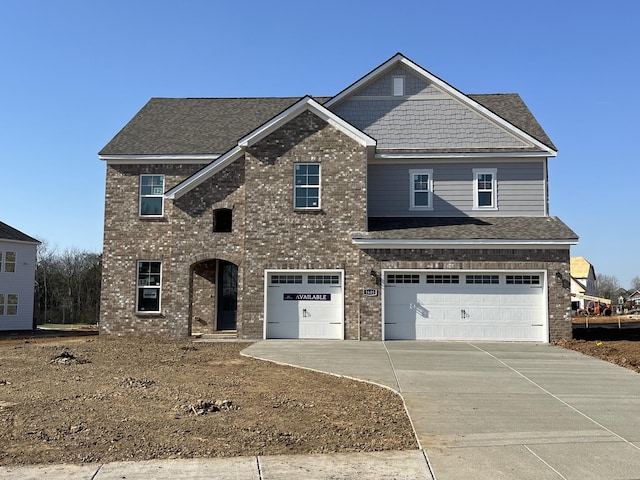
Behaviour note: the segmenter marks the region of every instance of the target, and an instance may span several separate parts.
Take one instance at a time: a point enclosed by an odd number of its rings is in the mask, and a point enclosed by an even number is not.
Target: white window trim
[[[135,310],[136,314],[143,315],[147,314],[152,315],[156,315],[162,313],[162,294],[163,272],[163,262],[159,260],[138,260],[136,263],[135,279],[136,285],[136,297]],[[144,262],[147,263],[160,263],[160,281],[158,286],[153,285],[151,286],[143,286],[139,285],[139,265]],[[156,288],[158,292],[159,299],[158,300],[158,311],[139,310],[139,296],[141,288]]]
[[[298,162],[293,164],[293,206],[294,210],[301,211],[307,211],[309,210],[316,211],[321,209],[322,201],[322,168],[321,163],[317,162]],[[317,187],[318,189],[318,206],[314,207],[300,207],[296,206],[296,189],[299,188],[316,188],[316,186],[302,185],[296,185],[296,165],[318,165],[318,176],[319,178]]]
[[[139,206],[139,216],[145,218],[159,218],[164,217],[164,198],[165,178],[165,174],[141,174],[139,177],[139,196],[138,200]],[[142,191],[143,184],[142,183],[142,178],[150,176],[158,176],[162,177],[162,193],[158,194],[146,195],[143,196]],[[157,215],[143,214],[142,211],[142,197],[147,198],[160,198],[162,203],[161,204],[161,214]]]
[[[405,95],[406,84],[405,80],[405,76],[392,76],[392,91],[391,93],[393,97],[404,97]],[[400,93],[396,93],[397,89],[399,87]]]
[[[409,180],[410,202],[409,210],[415,210],[428,211],[433,210],[433,169],[409,169]],[[428,206],[415,205],[415,192],[416,194],[414,179],[415,175],[429,175],[428,190]],[[418,190],[417,192],[422,192],[422,190]]]
[[[473,210],[483,210],[496,211],[498,210],[497,201],[497,168],[485,168],[483,169],[473,169]],[[491,206],[480,206],[479,201],[478,176],[482,174],[492,174],[492,202]]]

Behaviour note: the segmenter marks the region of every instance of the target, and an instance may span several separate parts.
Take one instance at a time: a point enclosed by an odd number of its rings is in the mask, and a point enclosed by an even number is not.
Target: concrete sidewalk
[[[271,480],[294,479],[343,480],[350,479],[368,480],[389,479],[408,480],[432,478],[423,454],[420,450],[409,451],[322,455],[294,455],[222,458],[218,459],[165,460],[132,462],[117,462],[100,465],[62,465],[23,467],[0,467],[0,479],[5,480],[151,480],[155,479],[226,480]]]
[[[437,480],[464,479],[640,479],[640,375],[614,365],[554,346],[525,343],[436,342],[395,341],[389,342],[266,341],[249,346],[243,353],[254,357],[374,382],[396,390],[402,395],[421,447]]]

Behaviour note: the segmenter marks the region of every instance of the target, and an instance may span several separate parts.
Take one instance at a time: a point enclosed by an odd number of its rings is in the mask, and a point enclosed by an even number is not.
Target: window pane
[[[478,205],[482,207],[485,206],[492,206],[492,192],[479,192],[478,195]]]
[[[5,298],[4,294],[0,294],[0,316],[4,315]]]
[[[419,175],[415,175],[414,178],[414,189],[417,190],[428,190],[429,180],[429,176],[427,175],[421,174]]]
[[[141,215],[162,215],[162,204],[163,200],[162,197],[141,197]]]
[[[159,293],[159,289],[155,288],[140,288],[138,292],[138,311],[147,312],[155,312],[159,311],[160,297]]]
[[[414,202],[415,206],[429,206],[429,196],[428,192],[416,192],[414,195]]]
[[[319,173],[319,164],[311,164],[306,166],[307,168],[307,173],[311,175],[318,175]]]
[[[310,185],[319,185],[319,176],[317,175],[310,175],[309,177],[308,175],[308,180],[307,184]]]
[[[7,305],[6,307],[7,315],[17,315],[18,305],[18,295],[16,294],[8,294],[7,297]]]
[[[14,252],[9,251],[5,252],[5,266],[4,271],[10,273],[14,273],[15,271],[16,259],[16,253]]]

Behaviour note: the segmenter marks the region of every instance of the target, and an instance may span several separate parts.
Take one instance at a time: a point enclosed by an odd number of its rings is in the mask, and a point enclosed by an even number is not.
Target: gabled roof
[[[592,270],[595,277],[595,270],[591,264],[583,257],[570,257],[570,273],[572,277],[577,278],[588,278],[590,274]]]
[[[223,155],[170,190],[165,194],[166,198],[178,198],[197,186],[234,161],[241,157],[245,149],[253,145],[305,111],[310,111],[340,131],[365,147],[375,147],[375,140],[351,125],[325,108],[311,97],[305,96],[285,110],[272,118],[238,140],[237,144]]]
[[[0,240],[7,240],[27,243],[31,243],[40,244],[41,242],[34,238],[12,227],[7,224],[0,221]]]
[[[397,54],[358,80],[325,103],[326,108],[331,108],[339,104],[387,72],[401,65],[439,88],[469,108],[486,117],[509,131],[516,136],[534,144],[537,148],[547,153],[551,156],[555,156],[556,148],[533,116],[520,97],[516,94],[488,95],[466,95],[449,84],[409,59],[401,53]]]
[[[98,154],[102,160],[112,160],[122,158],[187,158],[200,159],[202,164],[214,160],[237,145],[238,140],[299,101],[299,97],[280,98],[152,98],[116,135]],[[334,97],[313,97],[318,103],[328,107],[341,101],[350,92],[371,81],[378,75],[400,63],[435,83],[465,104],[522,137],[529,138],[551,156],[555,155],[556,148],[522,100],[517,94],[496,94],[466,95],[398,53],[389,60]]]
[[[296,98],[152,98],[99,153],[100,158],[105,159],[116,156],[171,156],[208,155],[214,158],[226,152],[235,146],[240,138],[300,100]],[[318,102],[323,103],[327,98],[317,98]]]

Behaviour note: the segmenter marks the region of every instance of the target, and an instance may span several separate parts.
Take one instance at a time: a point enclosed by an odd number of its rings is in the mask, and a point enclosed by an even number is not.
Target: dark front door
[[[237,265],[224,261],[220,261],[218,271],[218,291],[217,314],[217,330],[236,330],[237,299]]]

